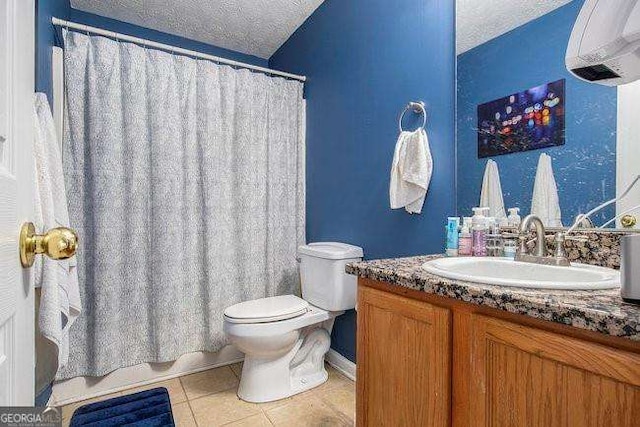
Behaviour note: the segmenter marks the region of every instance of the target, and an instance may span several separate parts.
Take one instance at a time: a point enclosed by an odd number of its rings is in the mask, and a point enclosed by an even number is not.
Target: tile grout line
[[[221,425],[221,427],[227,426],[231,424],[239,422],[255,416],[261,414],[265,416],[270,425],[274,426],[274,425],[264,411],[260,407],[260,413],[258,414],[254,414],[235,420],[229,422]]]
[[[261,410],[264,415],[272,426],[275,426],[275,424],[269,416],[267,412],[263,409],[261,407]],[[274,409],[276,409],[275,407]]]
[[[189,397],[184,384],[181,379],[184,377],[179,377],[181,385],[183,388],[186,397],[188,401],[192,401],[211,396],[217,394],[225,392],[234,388],[238,388],[238,384],[235,384],[226,388],[221,389],[213,392],[207,392],[204,394],[193,397]],[[213,370],[228,368],[231,372],[234,377],[239,380],[237,376],[230,367],[230,365],[226,365],[228,366],[224,366],[212,369]],[[185,375],[184,378],[191,375],[195,375],[199,374],[203,372],[207,372],[209,371],[202,371],[202,372],[193,374]]]
[[[318,396],[315,398],[317,398],[323,403],[329,407],[333,412],[341,418],[346,418],[348,422],[349,421],[353,423],[355,422],[355,420],[351,418],[352,417],[348,415],[343,412],[337,407],[323,396]]]
[[[191,414],[193,421],[196,426],[197,427],[199,427],[198,420],[197,420],[194,412],[189,400],[186,401],[186,402],[189,408],[189,410]]]
[[[185,398],[185,401],[189,402],[188,401],[188,397],[184,385],[181,380],[181,377],[178,377],[178,383],[183,394]]]
[[[239,381],[240,379],[240,374],[236,372],[233,368],[230,367],[233,365],[228,365],[232,372],[236,377]],[[237,364],[239,364],[238,362]]]
[[[231,387],[220,390],[202,395],[197,396],[192,398],[187,397],[187,401],[191,402],[192,401],[198,400],[209,397],[226,392],[233,389],[233,388],[237,386],[232,386],[234,387]]]
[[[199,425],[196,418],[192,408],[190,404],[190,400],[186,392],[185,386],[184,385],[181,379],[185,376],[181,376],[177,378],[183,393],[185,397],[185,402],[181,402],[187,404],[187,405],[193,421],[196,426],[197,427],[199,427]]]

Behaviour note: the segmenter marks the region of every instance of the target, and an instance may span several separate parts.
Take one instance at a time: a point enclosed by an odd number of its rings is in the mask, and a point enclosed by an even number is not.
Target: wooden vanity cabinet
[[[629,352],[485,316],[472,316],[470,350],[465,354],[471,367],[467,381],[469,409],[467,426],[506,426],[557,427],[567,426],[586,427],[594,426],[640,427],[640,354]]]
[[[451,327],[451,310],[366,287],[359,287],[358,296],[357,337],[357,371],[356,375],[357,401],[357,412],[356,421],[358,426],[432,426],[437,427],[450,425]]]
[[[555,324],[413,291],[400,290],[395,286],[360,278],[358,301],[357,396],[357,426],[554,427],[640,427],[640,343]]]

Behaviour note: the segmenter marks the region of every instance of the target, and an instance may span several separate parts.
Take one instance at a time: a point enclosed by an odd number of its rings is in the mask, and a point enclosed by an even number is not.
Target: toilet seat
[[[337,312],[330,312],[310,305],[304,314],[284,320],[258,323],[253,323],[245,322],[243,323],[233,322],[231,318],[224,316],[224,332],[235,336],[248,337],[269,337],[287,333],[332,319],[344,313],[343,311]]]
[[[280,296],[270,297],[247,301],[239,303],[227,308],[224,312],[225,320],[231,323],[246,324],[267,323],[291,319],[305,314],[309,308],[308,302],[294,295],[282,295]]]

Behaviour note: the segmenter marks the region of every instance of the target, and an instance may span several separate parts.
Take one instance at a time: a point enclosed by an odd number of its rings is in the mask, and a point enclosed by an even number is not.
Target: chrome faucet
[[[516,252],[515,261],[526,262],[539,264],[563,266],[570,266],[569,260],[564,249],[564,241],[566,237],[565,233],[557,233],[555,240],[557,246],[555,256],[549,256],[546,240],[545,228],[540,218],[534,215],[529,215],[522,220],[520,225],[518,234],[519,246]],[[536,243],[533,253],[529,253],[527,245],[528,235],[531,225],[535,225],[536,235]]]
[[[536,246],[532,255],[538,257],[546,257],[548,251],[546,246],[545,231],[544,225],[540,218],[534,215],[527,215],[522,221],[519,228],[519,244],[518,252],[523,255],[528,255],[527,240],[528,236],[527,236],[532,224],[535,226],[536,234]]]

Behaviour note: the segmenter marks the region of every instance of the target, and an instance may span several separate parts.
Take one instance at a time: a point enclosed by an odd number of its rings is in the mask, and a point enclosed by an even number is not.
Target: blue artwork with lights
[[[564,145],[565,141],[565,78],[545,84],[502,98],[479,105],[477,110],[478,114],[478,158],[482,158],[550,147]]]

